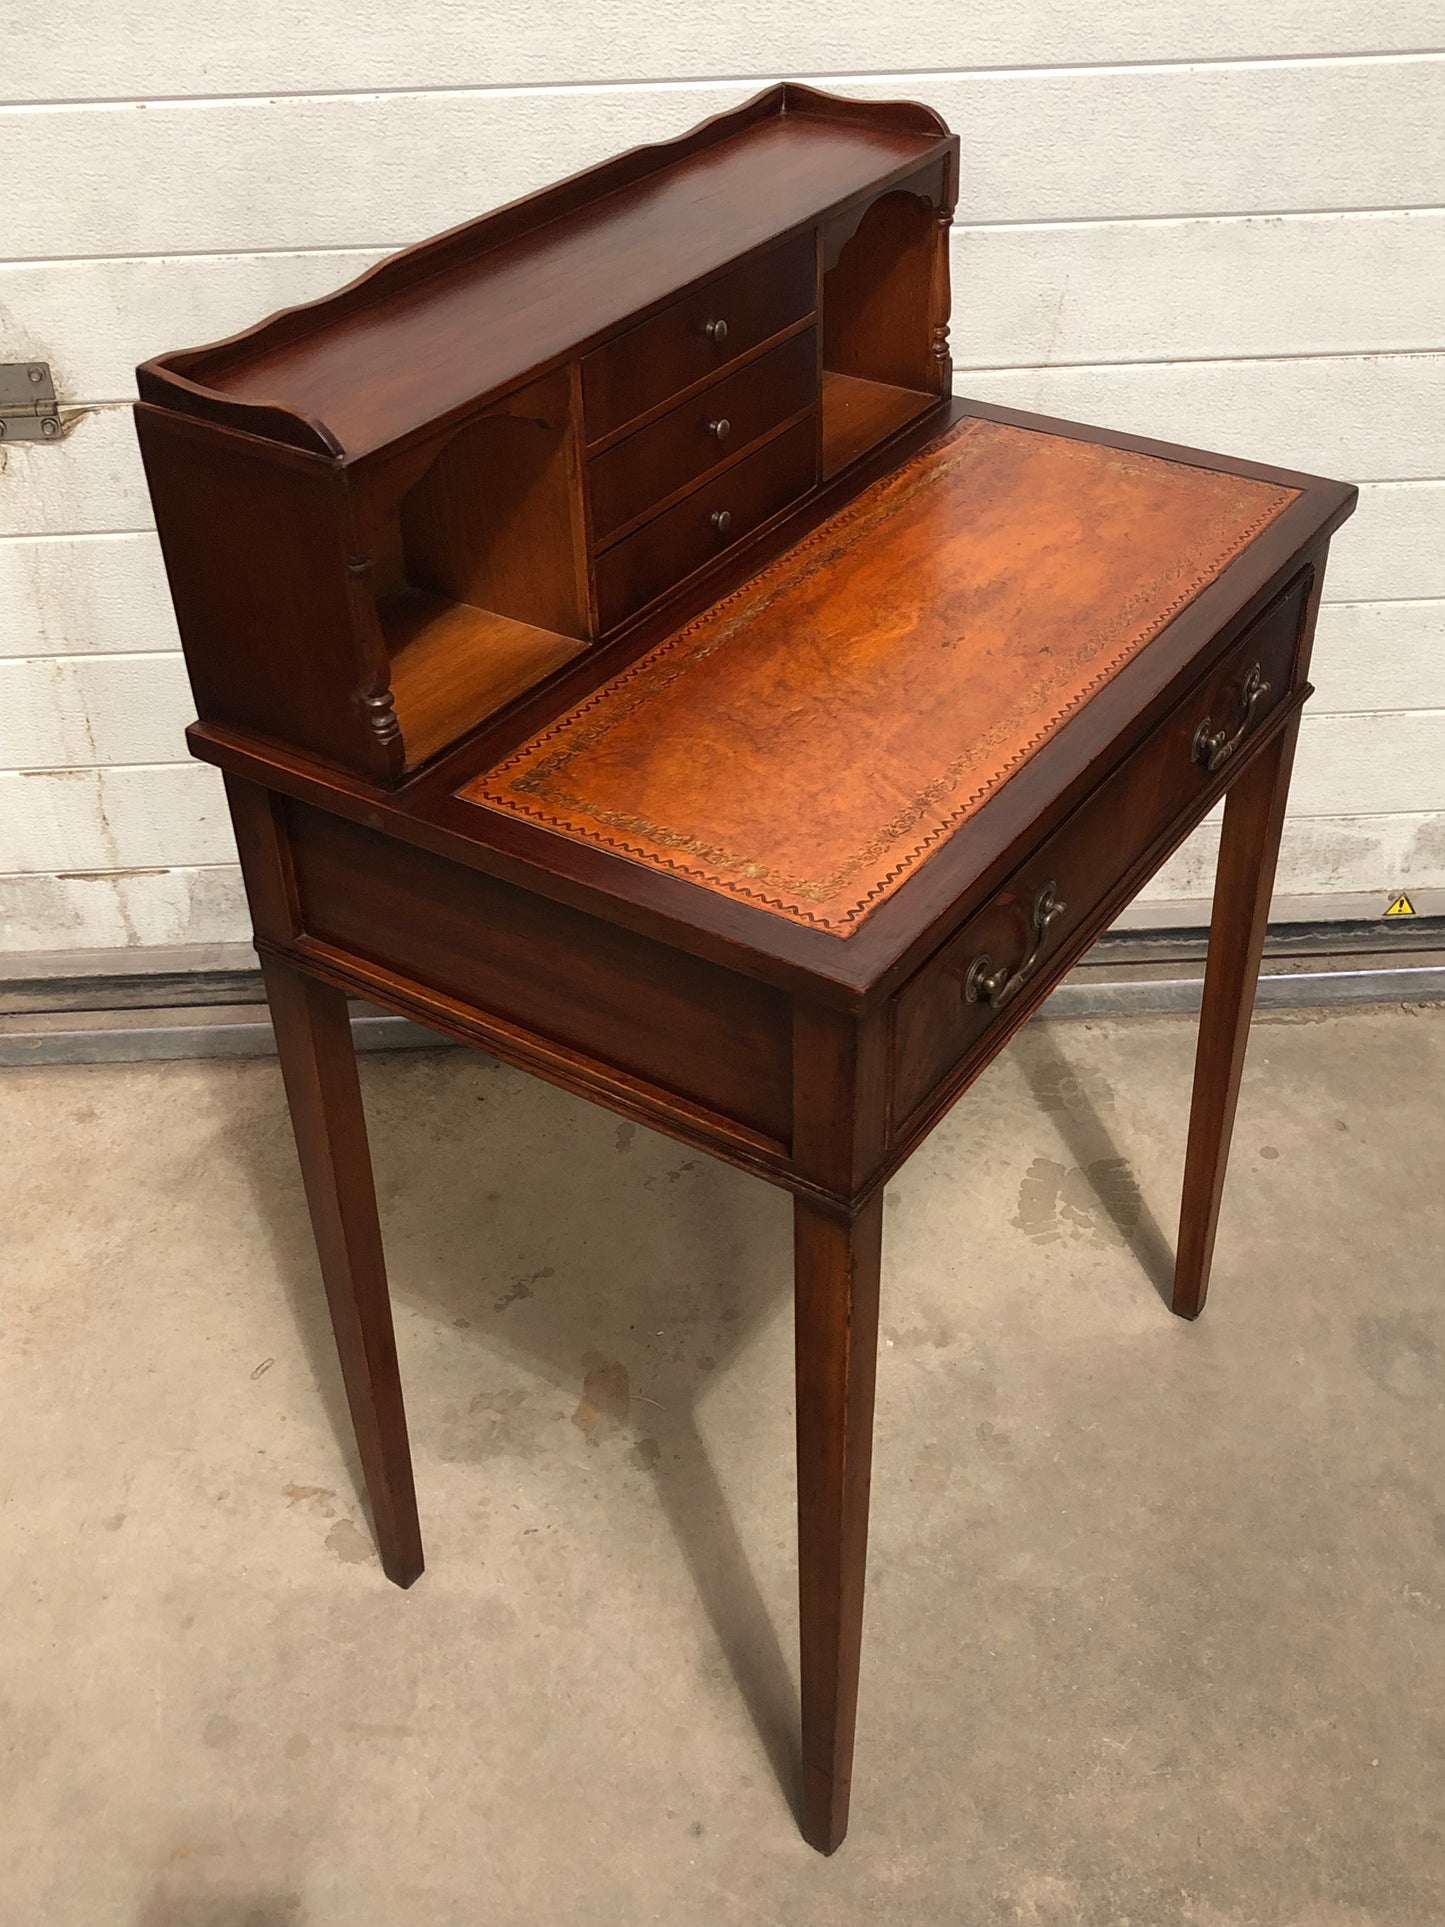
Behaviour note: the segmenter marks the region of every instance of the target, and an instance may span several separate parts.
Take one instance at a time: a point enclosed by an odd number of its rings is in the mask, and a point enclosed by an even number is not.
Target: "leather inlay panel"
[[[1287,487],[973,418],[873,487],[741,589],[686,626],[464,788],[459,795],[753,902],[796,921],[845,936],[1296,498]]]

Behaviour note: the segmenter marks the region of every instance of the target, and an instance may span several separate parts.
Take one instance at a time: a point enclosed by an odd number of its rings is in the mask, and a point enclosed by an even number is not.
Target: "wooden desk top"
[[[1298,497],[1299,490],[1229,472],[977,418],[963,421],[765,570],[463,787],[461,797],[752,903],[807,927],[846,937]]]
[[[1034,752],[857,918],[838,927],[768,908],[749,878],[735,878],[744,888],[707,886],[674,848],[639,858],[600,824],[579,824],[582,834],[556,826],[526,793],[500,791],[519,753],[629,679],[629,665],[679,649],[715,605],[737,612],[760,580],[757,561],[741,560],[720,602],[708,576],[688,592],[680,618],[662,607],[619,645],[620,664],[611,674],[586,658],[512,714],[472,735],[392,792],[274,742],[264,749],[265,779],[273,788],[466,866],[786,989],[799,987],[846,1008],[890,993],[1007,873],[1026,836],[1038,837],[1088,793],[1103,771],[1145,737],[1206,647],[1220,653],[1282,588],[1297,559],[1351,513],[1356,491],[1342,483],[960,398],[940,427],[920,422],[904,464],[926,456],[960,425],[978,423],[1096,450],[1105,465],[1142,457],[1155,470],[1200,482],[1214,475],[1279,491],[1285,505],[1188,601],[1041,740]],[[794,522],[780,523],[762,546],[770,583],[862,497],[846,494],[833,516],[822,493]],[[246,733],[204,720],[188,731],[193,752],[238,777],[256,778],[257,749]],[[869,710],[861,728],[877,727]]]

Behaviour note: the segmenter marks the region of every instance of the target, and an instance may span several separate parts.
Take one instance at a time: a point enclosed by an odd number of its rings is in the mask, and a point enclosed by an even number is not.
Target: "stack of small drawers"
[[[736,543],[815,485],[818,476],[820,387],[815,240],[811,232],[731,267],[685,297],[585,356],[581,368],[591,521],[600,628],[610,630]]]

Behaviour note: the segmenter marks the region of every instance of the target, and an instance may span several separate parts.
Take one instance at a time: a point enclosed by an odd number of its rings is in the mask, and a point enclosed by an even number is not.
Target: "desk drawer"
[[[600,627],[605,632],[698,569],[734,547],[748,533],[813,486],[816,473],[816,417],[811,414],[749,456],[713,478],[597,558],[596,577]]]
[[[792,1015],[782,992],[709,962],[305,804],[287,802],[287,821],[301,920],[307,936],[421,990],[455,999],[481,1020],[502,1023],[569,1054],[574,1067],[616,1084],[617,1075],[644,1084],[665,1103],[667,1093],[782,1143],[791,1125]]]
[[[586,437],[597,440],[698,381],[723,370],[736,359],[811,312],[815,308],[816,259],[813,235],[809,232],[764,255],[724,271],[686,297],[584,357],[581,366]]]
[[[1015,1002],[1057,975],[1074,939],[1119,883],[1200,798],[1207,787],[1289,691],[1307,577],[1291,586],[1135,751],[1052,833],[959,933],[904,986],[895,1005],[893,1039],[893,1117],[896,1131],[975,1049]]]
[[[589,465],[594,539],[599,542],[658,502],[710,472],[729,457],[798,412],[816,403],[818,390],[816,330],[810,328],[726,376],[597,457]]]

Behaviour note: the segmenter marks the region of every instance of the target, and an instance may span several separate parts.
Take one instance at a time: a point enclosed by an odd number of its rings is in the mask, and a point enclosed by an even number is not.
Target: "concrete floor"
[[[852,1836],[831,1862],[802,1846],[789,1809],[795,1715],[788,1204],[780,1194],[506,1069],[457,1051],[384,1056],[364,1064],[430,1567],[409,1595],[387,1585],[372,1555],[274,1062],[11,1071],[0,1077],[8,1246],[0,1388],[0,1913],[17,1927],[550,1927],[1034,1923],[1047,1927],[1429,1927],[1445,1918],[1444,1009],[1275,1018],[1256,1027],[1209,1312],[1196,1328],[1169,1318],[1155,1292],[1172,1234],[1193,1032],[1187,1020],[1031,1026],[890,1188],[870,1594]]]

